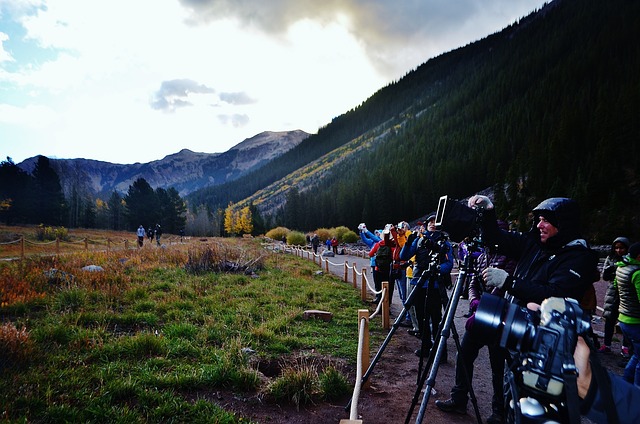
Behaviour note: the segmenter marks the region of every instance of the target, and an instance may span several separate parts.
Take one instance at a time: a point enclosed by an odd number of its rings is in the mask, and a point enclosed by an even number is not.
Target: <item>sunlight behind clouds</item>
[[[539,0],[488,0],[481,11],[471,0],[461,0],[462,4],[437,0],[403,4],[382,0],[364,3],[360,0],[285,0],[236,2],[228,0],[94,0],[0,0],[0,40],[0,112],[0,148],[18,161],[40,154],[71,158],[84,157],[119,163],[156,160],[185,148],[203,152],[221,152],[263,131],[302,130],[313,133],[336,117],[363,102],[377,91],[441,51],[460,46],[509,24],[515,10],[532,11]],[[473,37],[468,32],[479,22],[490,28]],[[505,23],[492,23],[493,16],[499,16]]]

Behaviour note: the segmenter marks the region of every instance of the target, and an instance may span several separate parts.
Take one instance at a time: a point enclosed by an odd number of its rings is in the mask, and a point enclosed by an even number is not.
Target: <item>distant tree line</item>
[[[165,233],[178,234],[180,230],[185,228],[187,211],[186,204],[175,188],[165,189],[161,188],[153,189],[143,177],[135,181],[124,196],[114,190],[106,201],[92,197],[81,182],[72,181],[68,196],[65,196],[59,177],[46,156],[39,156],[31,175],[20,168],[10,158],[0,163],[0,221],[8,225],[21,224],[42,224],[56,226],[95,228],[134,231],[140,224],[146,228],[160,224]]]

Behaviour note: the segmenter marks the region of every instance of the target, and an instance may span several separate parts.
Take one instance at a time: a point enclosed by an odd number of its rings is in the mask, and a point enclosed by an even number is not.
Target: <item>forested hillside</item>
[[[636,211],[640,206],[638,150],[640,127],[640,2],[623,0],[555,0],[536,13],[487,38],[432,59],[397,82],[382,89],[356,109],[342,115],[299,146],[255,174],[219,188],[210,189],[190,198],[191,203],[224,208],[230,202],[253,201],[264,216],[271,216],[274,223],[303,230],[338,225],[356,226],[361,220],[375,225],[417,218],[434,209],[441,194],[461,198],[488,187],[495,187],[499,214],[526,226],[526,211],[548,196],[572,196],[580,201],[591,241],[608,242],[617,234],[640,237]],[[341,157],[320,173],[299,171],[315,160],[316,164],[342,146]],[[259,190],[289,201],[270,201],[269,196],[248,198]],[[279,185],[279,190],[268,189],[271,183]]]

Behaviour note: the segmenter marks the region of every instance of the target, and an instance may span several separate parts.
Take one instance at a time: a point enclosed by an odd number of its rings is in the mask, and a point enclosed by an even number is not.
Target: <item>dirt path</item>
[[[404,423],[413,403],[413,413],[408,422],[415,423],[423,399],[421,394],[414,404],[417,387],[419,359],[413,352],[420,346],[420,340],[408,334],[405,328],[399,327],[390,340],[373,369],[366,388],[362,390],[357,405],[358,417],[365,424]],[[255,422],[277,424],[294,423],[315,424],[338,423],[349,418],[348,398],[332,404],[324,403],[310,406],[297,410],[293,407],[283,407],[261,402],[257,399],[238,399],[219,393],[216,402]],[[435,392],[426,403],[422,422],[431,424],[460,423],[478,423],[471,402],[466,415],[448,414],[441,412],[433,403],[438,399],[447,399],[455,376],[455,356],[456,350],[454,338],[450,337],[447,341],[448,361],[440,363],[436,370]],[[483,423],[491,412],[490,403],[492,394],[489,363],[487,349],[482,349],[474,365],[473,387]],[[365,267],[370,275],[369,260],[347,255],[339,255],[329,259],[331,272],[343,279],[345,260],[351,267],[355,263],[359,271]],[[621,374],[626,363],[620,355],[619,337],[615,337],[613,346],[614,354],[599,356],[604,365],[614,373]],[[455,313],[454,324],[461,338],[464,331],[465,314],[468,309],[468,300],[460,299]],[[602,305],[607,283],[602,281],[595,284],[599,305]],[[392,305],[392,317],[396,316],[403,308],[396,293]],[[602,335],[603,321],[595,319],[593,323],[596,334]],[[379,346],[370,345],[371,359],[378,352]],[[374,330],[383,338],[388,336],[388,331]],[[355,370],[350,378],[355,379]],[[354,337],[358,336],[354,328]]]
[[[393,334],[375,366],[368,381],[369,387],[362,391],[358,403],[359,418],[366,424],[404,423],[413,404],[413,413],[409,422],[415,422],[423,400],[421,393],[416,400],[420,362],[414,351],[420,347],[420,339],[408,334],[405,327],[399,327]],[[453,335],[447,341],[448,358],[446,362],[441,361],[435,370],[436,378],[433,387],[436,393],[430,395],[423,417],[423,422],[437,423],[470,423],[477,422],[470,402],[467,415],[451,415],[442,412],[433,405],[436,399],[447,399],[455,376],[455,341]],[[492,394],[487,350],[483,348],[476,363],[474,389],[483,422],[491,413],[490,401]],[[370,276],[369,259],[339,255],[330,259],[330,270],[338,276],[344,276],[344,261],[351,265],[355,262],[359,270],[366,267]],[[460,299],[455,314],[454,325],[462,338],[466,318],[462,316],[468,311],[468,300]],[[402,310],[402,305],[396,291],[392,304],[392,321]],[[379,346],[370,346],[372,359],[379,350]],[[349,419],[349,410],[342,418]],[[383,331],[382,336],[388,337],[389,332]],[[341,266],[331,266],[331,264],[340,262]],[[457,270],[454,270],[453,281],[457,276]],[[422,364],[422,371],[427,364]]]

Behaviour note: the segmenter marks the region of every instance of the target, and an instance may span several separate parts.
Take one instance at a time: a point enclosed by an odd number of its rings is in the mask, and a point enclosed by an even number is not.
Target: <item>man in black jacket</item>
[[[519,262],[512,276],[498,268],[487,268],[482,274],[488,285],[505,290],[523,306],[530,302],[540,303],[550,297],[572,298],[579,301],[589,286],[595,281],[599,280],[598,261],[597,253],[588,247],[588,243],[580,235],[580,217],[577,203],[570,198],[550,198],[540,203],[532,212],[535,219],[535,226],[527,233],[518,233],[501,230],[497,227],[493,205],[486,196],[473,196],[469,201],[469,205],[483,208],[485,215],[482,225],[484,241],[493,245],[498,245],[500,252]]]
[[[482,271],[483,278],[488,286],[498,288],[513,296],[513,301],[525,307],[529,302],[539,303],[550,297],[571,298],[580,300],[590,285],[599,278],[597,253],[590,249],[586,241],[580,237],[579,212],[577,203],[570,198],[550,198],[542,202],[532,211],[535,221],[530,231],[526,233],[509,232],[498,228],[494,207],[490,199],[486,196],[476,195],[469,199],[468,206],[483,211],[481,225],[483,240],[487,245],[497,245],[499,253],[517,261],[517,266],[513,274],[496,267],[489,267]],[[443,411],[465,413],[467,404],[463,405],[451,399],[436,402],[436,406]]]

